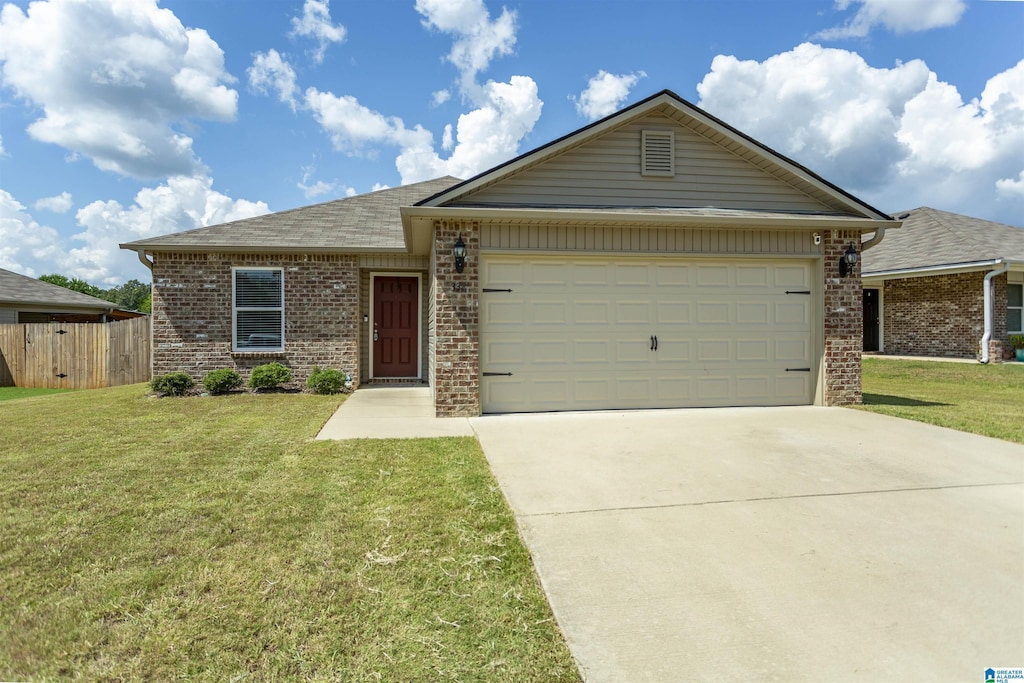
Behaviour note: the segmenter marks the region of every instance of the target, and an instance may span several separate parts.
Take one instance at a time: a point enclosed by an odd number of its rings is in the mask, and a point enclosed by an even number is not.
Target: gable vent
[[[675,175],[674,168],[674,131],[665,131],[643,130],[642,135],[641,168],[641,174],[647,176],[655,176],[670,177]]]

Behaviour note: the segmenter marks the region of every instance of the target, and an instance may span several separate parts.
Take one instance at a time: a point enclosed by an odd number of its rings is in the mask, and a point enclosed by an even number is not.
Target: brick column
[[[435,335],[434,366],[433,370],[435,410],[438,417],[454,417],[477,416],[481,413],[479,377],[479,300],[480,229],[477,221],[434,221],[433,267],[434,281]],[[467,256],[464,271],[457,274],[452,249],[460,234],[467,247]]]
[[[860,231],[840,230],[825,231],[823,246],[824,270],[824,382],[823,401],[825,406],[838,406],[862,403],[861,374],[861,356],[863,345],[863,301],[860,263],[855,267],[852,274],[840,278],[839,260],[851,243],[859,250],[861,239]]]

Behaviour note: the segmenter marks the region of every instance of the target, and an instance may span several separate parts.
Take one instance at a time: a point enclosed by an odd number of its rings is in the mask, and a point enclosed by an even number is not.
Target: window
[[[283,300],[283,270],[279,268],[240,268],[234,270],[234,291],[233,314],[234,349],[240,351],[266,351],[283,350],[284,313]]]
[[[1007,326],[1008,332],[1012,334],[1024,333],[1024,322],[1022,322],[1022,312],[1024,312],[1024,285],[1020,284],[1008,284],[1008,303]]]

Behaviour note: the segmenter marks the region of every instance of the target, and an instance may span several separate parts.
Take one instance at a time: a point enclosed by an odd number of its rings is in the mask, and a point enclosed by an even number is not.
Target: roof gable
[[[968,264],[1001,260],[1024,262],[1024,229],[1012,226],[926,207],[921,207],[906,213],[900,229],[886,234],[883,240],[863,254],[863,271],[865,275],[893,271],[961,266]]]
[[[832,213],[887,220],[888,216],[672,93],[666,90],[418,203],[418,207],[463,206],[560,208],[571,207],[695,208],[700,207],[818,213]],[[674,136],[675,174],[655,176],[641,174],[642,138],[644,131],[671,131]]]
[[[117,308],[116,304],[82,293],[7,270],[0,269],[0,304],[28,304],[38,306],[51,306],[85,308],[99,310],[108,310]]]
[[[121,248],[148,251],[223,251],[228,250],[244,252],[383,251],[406,251],[400,209],[457,183],[459,179],[450,176],[255,217],[121,244]]]

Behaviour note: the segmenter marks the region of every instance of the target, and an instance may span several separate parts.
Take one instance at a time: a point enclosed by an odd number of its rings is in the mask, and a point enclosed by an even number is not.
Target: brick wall
[[[886,354],[966,358],[978,358],[979,344],[984,331],[983,287],[985,272],[959,274],[891,280],[885,281],[883,298],[884,350]],[[990,347],[990,358],[995,361],[1001,360],[1007,336],[1006,322],[1007,290],[1006,274],[995,277],[993,331]]]
[[[862,287],[859,263],[847,277],[840,277],[839,260],[851,243],[859,248],[861,237],[858,231],[826,230],[823,241],[824,276],[824,374],[823,403],[827,406],[838,406],[862,403],[861,377],[861,354],[863,342],[863,308]]]
[[[313,366],[336,368],[351,374],[357,387],[359,379],[359,279],[356,257],[345,255],[249,255],[156,253],[153,267],[153,374],[186,371],[199,381],[209,371],[222,368],[237,369],[247,382],[252,367],[276,361],[293,368],[293,385],[302,388]],[[285,347],[283,352],[232,353],[232,267],[283,267],[285,322]]]
[[[434,283],[433,355],[434,361],[432,370],[436,413],[438,417],[475,416],[480,414],[479,359],[479,314],[478,303],[480,244],[480,229],[478,221],[438,221],[434,223],[433,265]],[[456,272],[452,252],[453,246],[460,235],[467,246],[467,258],[463,274]]]

